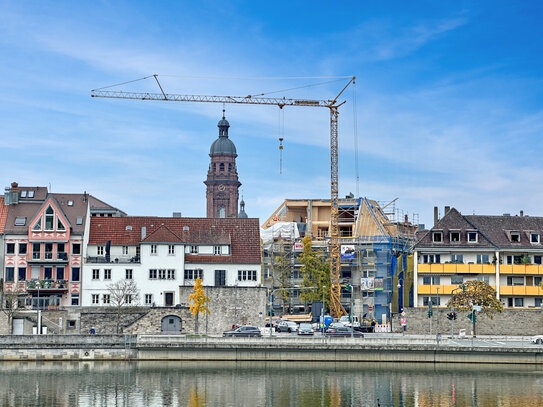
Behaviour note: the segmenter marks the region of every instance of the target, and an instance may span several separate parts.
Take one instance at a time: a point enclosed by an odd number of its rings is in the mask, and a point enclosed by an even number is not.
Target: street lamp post
[[[439,293],[440,287],[436,287],[437,295],[437,303],[436,305],[438,309],[436,309],[437,329],[437,333],[441,332],[440,331],[440,325],[439,310],[440,304],[439,297]]]

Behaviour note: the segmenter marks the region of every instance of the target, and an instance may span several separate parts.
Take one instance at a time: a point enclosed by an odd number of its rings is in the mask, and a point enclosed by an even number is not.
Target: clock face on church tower
[[[218,187],[219,192],[220,191],[224,191],[225,190],[225,186],[222,184],[221,183]]]

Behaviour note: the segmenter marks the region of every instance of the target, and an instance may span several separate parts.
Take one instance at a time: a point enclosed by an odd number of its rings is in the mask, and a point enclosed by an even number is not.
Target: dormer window
[[[510,239],[512,243],[520,243],[520,240],[521,236],[519,232],[511,232],[510,235]]]
[[[442,243],[443,241],[443,232],[439,231],[440,232],[433,232],[432,235],[432,241],[435,243]]]
[[[530,242],[533,244],[539,244],[540,242],[540,237],[539,233],[530,233]]]
[[[453,242],[460,242],[460,231],[451,231],[450,234],[450,241]]]
[[[25,226],[26,222],[26,217],[25,217],[19,216],[21,217],[16,217],[15,222],[15,226]]]
[[[468,231],[467,234],[467,239],[469,243],[477,243],[478,239],[478,235],[477,232],[473,231]]]
[[[50,206],[46,209],[45,214],[45,230],[48,231],[53,231],[54,229],[54,212],[53,208]]]

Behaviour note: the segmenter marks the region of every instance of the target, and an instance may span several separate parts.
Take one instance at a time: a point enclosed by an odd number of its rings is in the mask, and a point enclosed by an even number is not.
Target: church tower
[[[210,218],[233,217],[238,217],[238,204],[239,194],[238,190],[241,185],[239,181],[236,165],[236,159],[237,155],[235,146],[228,136],[229,123],[225,117],[223,108],[223,118],[218,122],[219,134],[218,139],[214,141],[211,146],[209,155],[211,159],[206,181],[203,182],[206,186],[207,213],[206,217]]]

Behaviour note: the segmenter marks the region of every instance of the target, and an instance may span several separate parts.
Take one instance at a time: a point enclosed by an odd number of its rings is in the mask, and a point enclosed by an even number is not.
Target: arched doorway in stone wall
[[[178,316],[173,315],[170,315],[163,317],[161,321],[161,332],[164,333],[172,333],[170,334],[179,333],[180,335],[182,328],[182,321],[180,317]]]

